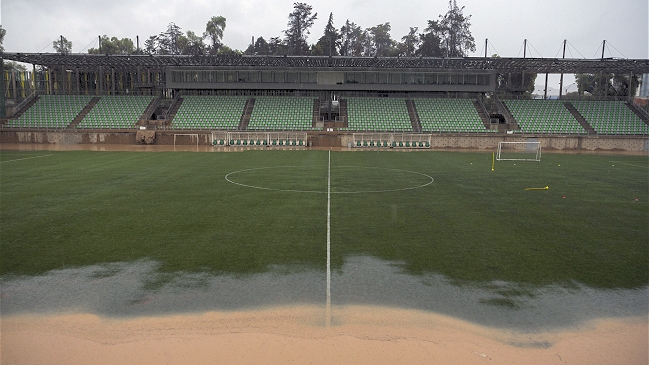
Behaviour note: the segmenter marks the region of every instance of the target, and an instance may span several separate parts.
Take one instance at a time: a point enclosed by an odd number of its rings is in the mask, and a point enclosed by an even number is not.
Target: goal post
[[[535,141],[528,141],[506,142],[499,142],[496,156],[496,160],[501,161],[541,161],[541,142]]]

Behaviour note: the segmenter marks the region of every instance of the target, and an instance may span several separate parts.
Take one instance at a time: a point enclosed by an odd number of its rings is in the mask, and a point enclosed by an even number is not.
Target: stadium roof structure
[[[597,73],[601,72],[645,74],[649,73],[649,59],[626,59],[612,58],[590,59],[526,58],[489,58],[475,57],[453,58],[402,57],[285,56],[229,55],[207,56],[171,55],[118,55],[27,53],[2,53],[0,57],[4,59],[58,69],[62,67],[69,69],[92,70],[103,67],[127,71],[141,67],[161,70],[167,67],[196,67],[200,68],[239,67],[282,68],[329,68],[352,69],[415,69],[436,70],[444,69],[455,70],[490,70],[505,74],[518,72],[535,73]]]

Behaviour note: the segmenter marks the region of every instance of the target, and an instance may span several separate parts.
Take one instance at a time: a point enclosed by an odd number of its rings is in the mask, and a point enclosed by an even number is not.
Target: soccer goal
[[[499,142],[496,158],[499,161],[541,161],[541,142],[535,141],[507,142],[503,142]]]
[[[195,139],[196,146],[196,150],[198,150],[199,142],[199,134],[174,134],[174,150],[175,150],[177,143],[178,145],[177,140],[180,140],[181,142],[185,142],[187,141],[187,137],[190,137],[191,144],[192,146]]]

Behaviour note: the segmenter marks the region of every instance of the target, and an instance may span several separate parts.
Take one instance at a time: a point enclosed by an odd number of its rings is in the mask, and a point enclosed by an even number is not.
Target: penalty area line
[[[54,154],[49,154],[47,155],[43,155],[28,157],[16,159],[11,160],[1,161],[0,162],[1,163],[11,162],[24,160],[38,158],[51,156]]]
[[[637,167],[642,168],[649,169],[649,166],[644,166],[632,164],[627,163],[619,161],[608,161],[611,163],[617,163],[623,165]]]

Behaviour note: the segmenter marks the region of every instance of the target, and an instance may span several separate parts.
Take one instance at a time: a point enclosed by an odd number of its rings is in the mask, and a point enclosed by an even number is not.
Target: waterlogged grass
[[[430,152],[403,153],[365,151],[331,153],[331,220],[332,268],[337,271],[350,256],[369,255],[399,263],[409,274],[440,273],[459,283],[504,281],[535,285],[580,283],[597,288],[637,288],[649,284],[649,159],[645,156],[612,156],[545,154],[541,162],[497,162],[495,171],[491,171],[491,153]],[[0,275],[35,275],[57,268],[148,259],[160,262],[162,272],[204,272],[240,274],[263,272],[278,266],[324,270],[326,262],[327,151],[251,151],[240,153],[194,153],[70,152],[24,152],[2,151],[0,155]],[[225,175],[239,170],[228,178],[247,187],[226,182]],[[525,191],[527,187],[545,187],[549,190]]]

